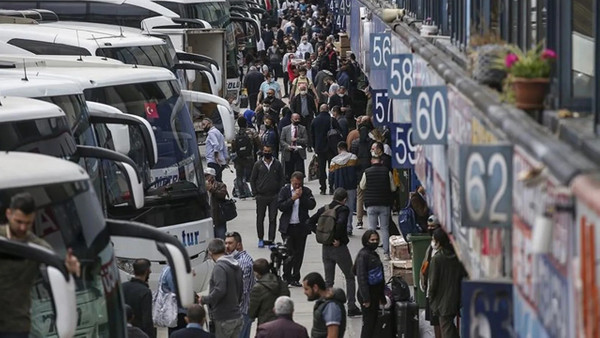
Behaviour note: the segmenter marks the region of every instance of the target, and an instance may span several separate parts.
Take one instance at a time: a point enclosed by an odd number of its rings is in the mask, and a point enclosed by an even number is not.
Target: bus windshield
[[[49,117],[40,119],[15,121],[0,123],[0,149],[6,151],[20,151],[44,154],[56,157],[66,158],[76,152],[76,145],[71,134],[69,125],[65,117]]]
[[[96,50],[96,56],[101,56],[119,60],[127,64],[132,64],[162,67],[173,71],[173,66],[177,63],[176,56],[172,54],[166,44],[161,45],[138,46],[120,47],[100,48]]]
[[[116,266],[110,237],[106,229],[100,205],[93,189],[88,181],[77,181],[14,189],[0,190],[0,202],[7,202],[16,193],[25,191],[31,193],[38,208],[33,232],[48,242],[58,255],[65,256],[67,248],[71,248],[81,262],[81,277],[76,279],[77,319],[77,337],[125,337],[126,330],[118,270]],[[57,337],[55,325],[55,316],[49,291],[40,278],[32,288],[31,337]]]

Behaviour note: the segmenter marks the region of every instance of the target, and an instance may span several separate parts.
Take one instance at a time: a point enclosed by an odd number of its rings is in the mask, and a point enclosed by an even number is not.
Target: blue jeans
[[[246,314],[242,314],[243,322],[241,331],[239,335],[239,338],[249,338],[252,324],[252,319]]]
[[[391,206],[368,206],[367,209],[367,215],[369,223],[369,229],[375,230],[378,223],[380,226],[381,236],[381,240],[383,245],[384,253],[389,255],[389,226],[390,212]]]
[[[227,232],[226,222],[221,223],[223,224],[214,224],[214,238],[220,238],[224,240],[225,239],[225,235]]]
[[[353,230],[353,213],[356,209],[356,202],[357,192],[356,188],[351,190],[347,190],[348,195],[346,205],[349,209],[349,213],[348,217],[347,228],[348,232]]]

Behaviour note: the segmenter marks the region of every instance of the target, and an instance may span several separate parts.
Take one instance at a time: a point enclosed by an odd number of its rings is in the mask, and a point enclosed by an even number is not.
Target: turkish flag
[[[153,102],[146,102],[148,103],[144,103],[144,109],[146,113],[146,117],[149,118],[154,119],[159,118],[158,112],[157,109],[157,104]]]
[[[265,2],[266,10],[270,11],[271,9],[271,4],[270,0],[265,0]]]

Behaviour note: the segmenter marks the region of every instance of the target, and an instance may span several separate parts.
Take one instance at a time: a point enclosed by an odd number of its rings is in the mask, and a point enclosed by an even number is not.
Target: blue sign
[[[392,166],[395,168],[400,168],[413,169],[416,161],[416,153],[415,155],[416,146],[413,144],[412,137],[413,132],[411,123],[405,123],[401,124],[390,124],[392,135],[392,151],[393,155],[392,160]]]
[[[411,98],[413,83],[413,70],[412,61],[413,57],[412,54],[390,54],[387,64],[388,64],[388,94],[391,99],[409,99]]]
[[[388,68],[387,61],[388,58],[391,53],[391,33],[370,33],[370,60],[371,70],[382,70]]]
[[[346,15],[350,15],[351,13],[351,7],[352,1],[350,0],[339,0],[339,10],[340,14]]]
[[[341,12],[341,10],[334,16],[335,18],[335,24],[338,30],[346,31],[346,15]],[[345,0],[341,0],[342,3]]]
[[[448,117],[447,86],[436,86],[422,87],[416,86],[412,88],[411,107],[411,117],[414,133],[414,140],[416,144],[447,144]]]
[[[513,327],[513,286],[511,282],[463,281],[461,294],[463,310],[462,312],[461,335],[463,337],[510,338],[516,337]]]
[[[461,145],[459,149],[459,171],[460,193],[462,227],[510,227],[512,223],[512,190],[513,180],[512,176],[513,166],[513,149],[511,145]]]
[[[390,124],[393,120],[392,111],[393,111],[392,104],[393,101],[388,98],[387,90],[383,89],[372,89],[373,111],[373,122],[374,126],[382,126]]]

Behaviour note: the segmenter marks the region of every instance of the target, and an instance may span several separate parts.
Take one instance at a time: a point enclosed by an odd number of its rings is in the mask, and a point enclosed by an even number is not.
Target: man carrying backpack
[[[356,287],[355,275],[352,271],[352,259],[347,245],[349,240],[346,228],[350,214],[349,210],[346,204],[348,197],[347,191],[343,188],[337,188],[334,192],[333,197],[333,201],[329,204],[321,208],[309,219],[309,223],[313,228],[318,243],[322,244],[322,258],[324,266],[326,285],[328,289],[334,286],[335,268],[336,264],[340,267],[345,277],[348,303],[348,317],[361,315],[361,310],[355,305]]]
[[[260,143],[257,132],[251,128],[247,128],[247,120],[242,116],[240,116],[237,121],[239,128],[239,130],[235,138],[232,142],[232,151],[235,155],[234,164],[236,172],[235,187],[239,198],[244,198],[251,197],[252,193],[248,185],[250,183],[250,179],[254,163],[254,153],[259,149]]]

